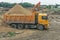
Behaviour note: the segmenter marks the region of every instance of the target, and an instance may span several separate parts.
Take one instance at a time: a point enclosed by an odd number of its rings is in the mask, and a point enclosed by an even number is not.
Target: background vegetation
[[[9,8],[13,7],[16,3],[12,3],[4,2],[0,2],[0,7]],[[18,3],[21,5],[26,8],[29,8],[30,6],[30,8],[34,6],[35,5],[27,2],[23,2],[25,3]],[[56,8],[59,6],[60,6],[60,5],[56,4],[57,5],[40,5],[40,7],[44,7],[50,9],[51,9],[53,8],[51,7]]]

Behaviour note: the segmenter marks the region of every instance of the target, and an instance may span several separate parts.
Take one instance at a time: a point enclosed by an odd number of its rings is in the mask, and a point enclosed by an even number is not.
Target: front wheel
[[[44,30],[44,29],[43,25],[38,25],[37,28],[39,30]]]

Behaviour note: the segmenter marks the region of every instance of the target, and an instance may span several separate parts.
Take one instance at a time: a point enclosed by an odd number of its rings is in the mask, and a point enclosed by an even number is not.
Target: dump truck
[[[36,10],[34,9],[40,5],[38,5],[39,3],[33,8],[33,12],[31,12],[24,8],[18,4],[17,4],[12,8],[10,9],[12,10],[10,10],[4,14],[4,22],[14,28],[20,29],[29,28],[36,28],[40,30],[48,29],[48,15],[44,13],[44,14],[34,11]]]

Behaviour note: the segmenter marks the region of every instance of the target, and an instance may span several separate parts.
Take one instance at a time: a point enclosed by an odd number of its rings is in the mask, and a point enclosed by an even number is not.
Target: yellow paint
[[[49,22],[48,24],[48,19],[46,20],[42,19],[42,16],[47,16],[47,14],[43,13],[45,14],[40,14],[39,12],[38,17],[38,24],[46,25],[45,26],[47,29]]]

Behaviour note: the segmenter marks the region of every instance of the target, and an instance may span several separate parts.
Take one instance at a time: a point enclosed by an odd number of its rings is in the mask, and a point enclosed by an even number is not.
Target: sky
[[[5,2],[16,3],[24,2],[28,2],[34,4],[39,3],[37,2],[41,2],[41,5],[51,5],[60,4],[60,0],[0,0],[0,2]]]

